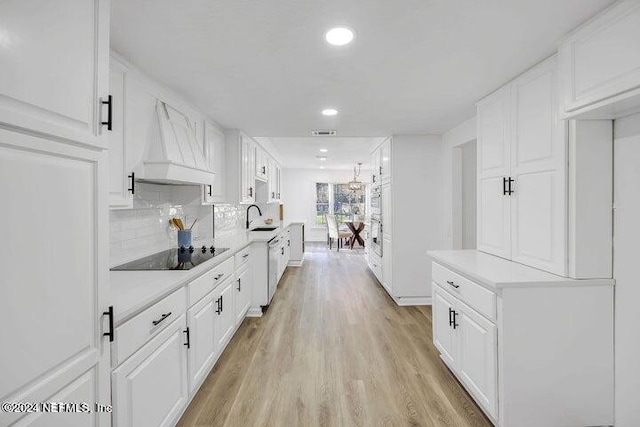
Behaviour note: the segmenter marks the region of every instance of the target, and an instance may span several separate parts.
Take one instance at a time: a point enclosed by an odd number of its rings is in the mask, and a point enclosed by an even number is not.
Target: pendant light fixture
[[[358,181],[358,178],[361,172],[361,167],[362,163],[358,162],[356,167],[355,165],[354,168],[354,176],[353,180],[348,183],[349,189],[354,192],[358,191],[362,189],[362,182]]]

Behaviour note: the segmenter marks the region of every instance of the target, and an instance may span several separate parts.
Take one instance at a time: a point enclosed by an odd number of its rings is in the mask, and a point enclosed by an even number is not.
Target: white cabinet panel
[[[228,279],[225,283],[220,285],[214,292],[215,296],[216,306],[215,333],[215,337],[218,348],[224,348],[230,339],[233,332],[235,324],[234,303],[233,299],[234,295],[234,285],[238,283],[232,279]]]
[[[134,191],[133,176],[128,164],[125,130],[126,74],[126,68],[112,57],[109,76],[110,92],[112,99],[112,131],[108,133],[109,149],[109,204],[111,209],[123,209],[132,208],[133,204],[132,192]]]
[[[391,180],[391,166],[392,146],[391,139],[387,139],[381,146],[379,171],[381,183],[389,183]]]
[[[216,317],[214,292],[212,292],[187,311],[187,323],[189,330],[188,372],[189,380],[189,390],[193,393],[208,373],[218,350],[215,338],[215,317]]]
[[[497,327],[471,309],[462,304],[457,304],[456,309],[455,321],[459,337],[460,350],[459,354],[458,375],[483,407],[495,418],[497,418]]]
[[[486,178],[491,177],[504,177],[509,175],[510,167],[510,156],[508,134],[509,104],[508,106],[509,92],[508,87],[504,87],[481,101],[478,105],[477,114],[478,144],[479,148],[478,155],[478,170],[480,177]]]
[[[456,369],[458,361],[457,352],[457,341],[454,330],[451,323],[452,318],[453,306],[452,301],[445,291],[441,291],[434,283],[432,288],[433,296],[433,314],[432,318],[433,324],[433,342],[440,352],[442,357],[451,369]]]
[[[235,315],[235,323],[238,324],[242,322],[245,316],[245,315],[251,304],[252,276],[250,266],[238,274],[236,281],[236,293],[234,297]]]
[[[109,27],[109,0],[64,0],[53,2],[42,0],[12,0],[0,2],[0,46],[2,50],[2,66],[0,70],[0,122],[91,145],[106,146],[105,131],[99,123],[106,117],[106,107],[102,115],[101,99],[108,99]]]
[[[105,152],[85,149],[0,129],[0,192],[4,209],[0,210],[0,221],[8,225],[3,232],[4,245],[0,245],[0,269],[2,273],[3,295],[0,302],[0,343],[19,343],[0,357],[0,400],[43,401],[88,370],[96,369],[100,393],[99,400],[108,404],[109,341],[103,334],[102,318],[109,300],[108,289],[107,157]],[[0,425],[10,424],[17,414],[0,413]],[[43,242],[40,250],[33,250],[35,242]],[[37,386],[23,387],[37,380]],[[54,250],[62,244],[65,250]],[[22,399],[14,399],[16,392]]]
[[[511,216],[509,196],[503,195],[503,176],[491,178],[480,179],[478,183],[478,206],[477,210],[478,220],[478,235],[477,244],[479,250],[506,258],[510,258],[511,254],[511,235],[510,224]]]
[[[581,109],[589,110],[591,105],[597,108],[603,107],[604,118],[615,115],[616,108],[606,108],[606,104],[614,104],[630,94],[637,98],[637,90],[640,86],[640,6],[637,1],[621,1],[568,36],[559,48],[564,90],[564,111],[571,114]],[[639,105],[636,99],[635,108]]]
[[[165,330],[115,370],[112,375],[114,394],[114,421],[117,426],[147,427],[168,426],[174,425],[188,399],[187,384],[187,349],[185,345],[185,318],[183,314]]]
[[[390,295],[393,295],[393,245],[391,236],[388,234],[383,234],[383,245],[382,268],[382,284]]]
[[[205,121],[204,126],[204,152],[208,165],[209,169],[215,173],[215,180],[213,184],[203,186],[203,204],[211,204],[215,202],[224,202],[225,194],[225,137],[223,132],[210,123]]]

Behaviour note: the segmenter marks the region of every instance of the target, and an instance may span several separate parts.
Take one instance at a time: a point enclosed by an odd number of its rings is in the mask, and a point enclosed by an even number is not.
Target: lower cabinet
[[[242,322],[251,304],[252,277],[250,267],[236,273],[236,289],[234,297],[234,302],[236,322],[238,324]]]
[[[120,427],[127,426],[138,427],[174,425],[188,401],[187,368],[186,325],[185,315],[182,315],[137,352],[112,372],[112,384],[114,408],[114,425]]]
[[[214,292],[214,296],[216,305],[215,332],[215,343],[221,350],[227,344],[235,330],[234,298],[234,293],[236,281],[228,278],[223,284],[218,286]]]
[[[473,394],[477,402],[493,417],[497,419],[497,327],[474,310],[441,288],[433,282],[433,335],[434,343],[440,352],[442,358],[464,384],[469,392]]]
[[[215,292],[213,291],[187,311],[187,320],[189,335],[189,353],[188,362],[189,388],[190,392],[194,392],[208,374],[211,366],[214,362],[217,354],[218,348],[215,336],[216,305]]]

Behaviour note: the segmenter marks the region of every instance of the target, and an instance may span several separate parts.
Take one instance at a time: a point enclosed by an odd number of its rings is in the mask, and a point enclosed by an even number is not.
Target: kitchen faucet
[[[256,204],[252,204],[247,207],[246,216],[246,229],[249,229],[250,222],[249,219],[249,211],[251,207],[253,207],[257,208],[260,217],[261,216],[262,216],[261,210],[260,210],[259,206],[255,205]]]

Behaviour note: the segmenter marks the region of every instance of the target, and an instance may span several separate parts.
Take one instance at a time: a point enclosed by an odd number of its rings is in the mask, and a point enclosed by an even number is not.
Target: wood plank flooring
[[[488,420],[442,362],[432,342],[431,307],[397,307],[367,268],[361,250],[328,251],[324,244],[307,245],[306,260],[302,268],[288,268],[269,309],[262,318],[245,320],[179,422],[181,426],[491,426]]]

